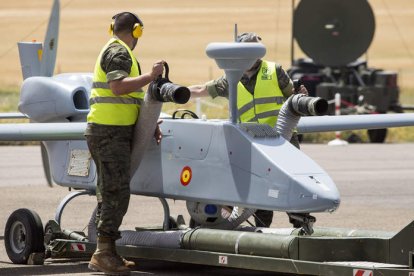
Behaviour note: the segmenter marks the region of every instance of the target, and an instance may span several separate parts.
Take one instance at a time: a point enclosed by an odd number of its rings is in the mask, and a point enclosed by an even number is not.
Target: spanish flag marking
[[[189,166],[185,166],[182,171],[181,174],[180,180],[182,185],[185,186],[186,186],[190,183],[192,176],[192,171],[190,167]]]

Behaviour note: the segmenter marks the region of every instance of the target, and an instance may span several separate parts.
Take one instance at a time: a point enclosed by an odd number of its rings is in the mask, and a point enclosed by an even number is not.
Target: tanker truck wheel
[[[387,133],[387,129],[370,129],[372,130],[368,130],[368,134],[370,142],[373,143],[384,143],[384,142],[386,138]]]
[[[7,221],[5,229],[4,239],[6,251],[9,258],[14,264],[27,264],[27,262],[31,253],[40,252],[44,252],[44,239],[43,226],[40,218],[36,212],[23,208],[15,211],[11,214]]]

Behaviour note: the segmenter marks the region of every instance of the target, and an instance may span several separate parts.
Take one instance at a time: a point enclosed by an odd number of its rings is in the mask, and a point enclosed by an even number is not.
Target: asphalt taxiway
[[[336,183],[341,195],[341,204],[338,210],[332,214],[328,213],[314,214],[318,220],[314,226],[380,230],[394,232],[400,230],[414,219],[414,144],[353,144],[346,146],[330,146],[319,144],[303,144],[301,149],[323,167]],[[2,146],[0,150],[0,275],[60,275],[69,273],[73,275],[94,275],[87,268],[87,262],[70,260],[48,260],[44,266],[15,265],[10,262],[4,249],[4,228],[9,215],[18,208],[28,208],[38,212],[44,224],[50,219],[54,218],[56,208],[63,197],[69,193],[68,189],[58,186],[48,187],[41,165],[40,148],[36,146]],[[139,264],[132,274],[169,275],[259,275],[268,273],[263,273],[197,265],[179,264],[155,261],[138,260]],[[137,226],[161,225],[163,213],[158,199],[139,196],[132,196],[130,207],[122,225],[122,229],[132,229]],[[85,230],[91,213],[95,205],[95,197],[84,196],[75,199],[66,207],[62,220],[62,227],[77,230]],[[172,215],[182,214],[188,220],[184,202],[169,200]],[[275,213],[272,227],[290,227],[286,213]]]

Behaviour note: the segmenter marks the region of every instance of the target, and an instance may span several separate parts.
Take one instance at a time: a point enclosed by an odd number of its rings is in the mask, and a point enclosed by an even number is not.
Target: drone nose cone
[[[329,212],[333,212],[334,211],[339,207],[340,203],[340,199],[336,199],[338,200],[333,200],[333,207],[332,209],[328,209]]]
[[[295,210],[299,212],[333,212],[339,207],[340,201],[340,196],[335,184],[328,175],[321,174],[319,175],[301,175],[294,178],[295,183],[292,187],[290,192],[291,194],[290,198],[295,201],[295,206],[304,206],[303,210]]]

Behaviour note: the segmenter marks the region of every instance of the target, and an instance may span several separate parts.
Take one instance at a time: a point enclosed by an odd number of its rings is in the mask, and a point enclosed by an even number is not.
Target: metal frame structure
[[[149,230],[155,233],[165,233],[173,231],[181,231],[180,248],[169,248],[161,246],[147,246],[138,244],[130,245],[117,245],[117,251],[123,256],[133,258],[223,267],[282,273],[313,275],[367,275],[365,273],[372,275],[388,275],[393,276],[414,274],[414,221],[397,233],[378,231],[371,231],[337,228],[315,228],[312,236],[301,235],[300,229],[268,229],[257,232],[195,228],[191,228],[181,224],[171,229],[169,208],[168,203],[165,199],[160,199],[164,210],[164,221],[161,228]],[[90,258],[97,246],[94,242],[90,242],[84,233],[60,228],[59,222],[65,206],[74,198],[81,195],[91,195],[87,192],[73,192],[63,199],[56,211],[55,220],[47,222],[45,239],[46,247],[45,252],[35,252],[30,255],[28,264],[44,264],[44,259],[77,258]],[[148,231],[138,227],[135,232]]]
[[[365,237],[312,236],[295,236],[289,235],[290,242],[289,247],[284,249],[287,253],[291,249],[290,257],[283,258],[244,254],[238,254],[234,252],[219,252],[214,250],[200,249],[180,249],[162,248],[132,245],[117,246],[118,253],[126,257],[185,263],[273,272],[312,275],[366,275],[357,273],[370,272],[374,275],[388,275],[392,276],[403,275],[410,275],[414,273],[413,262],[413,251],[406,251],[407,248],[412,248],[414,242],[413,238],[414,221],[404,229],[390,238],[386,237],[371,237],[373,233],[365,232]],[[50,257],[54,259],[63,258],[87,258],[92,255],[96,247],[95,243],[64,239],[57,239],[51,241],[47,248],[50,253]],[[350,233],[350,230],[315,229],[315,234],[322,233],[336,235],[342,233]],[[234,231],[213,230],[215,233],[224,235]],[[272,235],[270,234],[250,233],[253,235]],[[196,228],[188,231],[201,231]],[[211,230],[202,229],[206,232]]]

